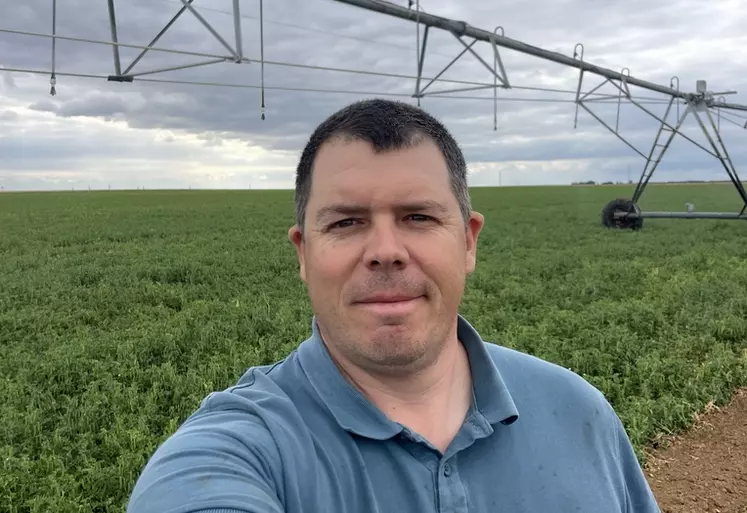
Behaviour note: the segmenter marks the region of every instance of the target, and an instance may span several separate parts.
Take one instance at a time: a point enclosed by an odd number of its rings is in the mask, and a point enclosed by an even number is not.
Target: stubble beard
[[[338,305],[317,316],[323,339],[335,358],[344,360],[368,373],[393,376],[408,375],[426,368],[438,359],[448,340],[451,322],[445,322],[441,308],[433,309],[433,301],[439,301],[440,296],[434,285],[425,280],[421,282],[403,274],[390,274],[382,273],[373,276],[364,284],[354,286],[347,290],[342,305]],[[351,315],[355,310],[351,303],[356,300],[380,290],[395,290],[401,293],[426,296],[418,301],[427,301],[414,316],[403,319],[395,318],[390,319]]]
[[[380,326],[372,331],[367,328],[357,328],[346,323],[328,325],[320,323],[320,329],[327,345],[332,345],[331,349],[337,359],[343,358],[348,363],[371,374],[394,376],[403,376],[419,372],[435,362],[446,344],[448,333],[442,333],[437,326],[423,326],[423,329],[414,332],[410,326],[403,325],[395,326]]]

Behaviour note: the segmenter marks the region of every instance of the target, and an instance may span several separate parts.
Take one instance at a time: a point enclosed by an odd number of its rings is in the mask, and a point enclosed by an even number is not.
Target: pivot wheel
[[[626,199],[615,199],[606,205],[602,212],[602,221],[603,225],[609,228],[638,230],[642,228],[643,224],[643,218],[639,217],[632,218],[625,215],[630,213],[640,214],[640,209],[636,203]]]

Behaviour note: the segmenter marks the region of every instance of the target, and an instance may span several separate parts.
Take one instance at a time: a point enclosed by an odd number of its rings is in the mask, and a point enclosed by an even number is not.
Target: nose
[[[366,241],[366,246],[363,258],[366,265],[369,269],[383,271],[398,270],[406,267],[409,262],[409,255],[403,240],[403,234],[394,223],[388,220],[377,220],[372,222],[372,226]]]

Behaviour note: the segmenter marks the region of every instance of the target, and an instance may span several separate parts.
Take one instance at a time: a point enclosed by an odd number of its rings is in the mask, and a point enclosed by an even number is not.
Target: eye
[[[415,218],[412,220],[419,221],[427,221],[432,219],[431,217],[423,214],[412,214],[407,217],[411,218]]]
[[[356,220],[352,218],[348,218],[334,223],[329,226],[330,229],[341,228],[343,228],[351,226]]]

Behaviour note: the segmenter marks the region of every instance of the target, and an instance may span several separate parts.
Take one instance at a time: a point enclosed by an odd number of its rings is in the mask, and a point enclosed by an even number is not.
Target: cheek
[[[423,241],[423,244],[415,244],[411,245],[412,250],[411,254],[417,255],[416,260],[425,268],[437,274],[454,278],[455,273],[463,273],[466,261],[466,255],[464,245],[455,240],[451,237],[442,237],[435,240]]]
[[[308,250],[306,257],[306,270],[308,279],[319,287],[332,289],[340,287],[345,278],[349,273],[350,268],[355,262],[354,255],[350,247],[346,247],[338,244],[320,244]],[[318,292],[324,293],[324,289]]]
[[[464,282],[465,268],[465,255],[457,251],[440,249],[428,252],[421,251],[417,259],[417,264],[421,270],[429,279],[435,283],[442,295],[452,295],[461,291]]]

